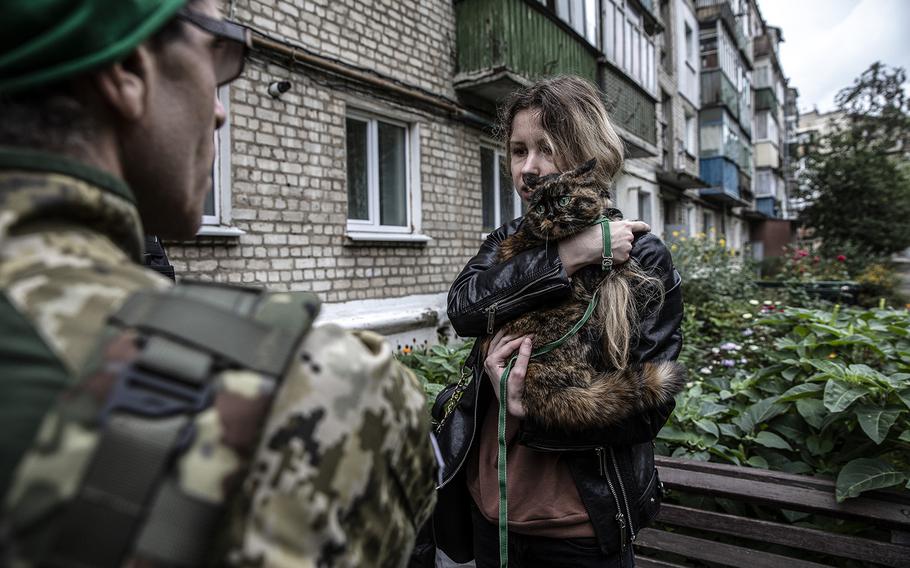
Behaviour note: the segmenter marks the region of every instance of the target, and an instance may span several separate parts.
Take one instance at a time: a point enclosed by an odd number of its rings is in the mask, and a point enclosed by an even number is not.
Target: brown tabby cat
[[[682,389],[685,377],[682,367],[674,362],[647,362],[605,372],[597,369],[610,369],[600,348],[604,325],[599,309],[585,325],[559,348],[531,360],[527,371],[523,401],[529,417],[549,427],[574,430],[614,424],[632,414],[667,402]],[[603,215],[614,220],[622,216],[618,210],[610,208],[609,191],[596,185],[593,173],[597,160],[592,160],[572,171],[526,180],[533,191],[528,211],[518,231],[501,242],[498,260],[503,262],[530,248],[545,244],[555,246],[555,242],[585,229]],[[559,304],[527,313],[503,326],[510,336],[533,334],[536,348],[561,338],[583,315],[595,290],[604,285],[608,278],[624,278],[623,266],[615,267],[604,275],[599,265],[587,267],[573,274],[571,295]],[[645,305],[649,294],[647,290],[637,290]]]

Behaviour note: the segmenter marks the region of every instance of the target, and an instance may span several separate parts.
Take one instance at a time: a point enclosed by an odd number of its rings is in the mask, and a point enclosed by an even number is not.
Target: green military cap
[[[57,81],[117,60],[131,52],[134,48],[158,30],[185,4],[187,0],[1,0],[0,5],[0,94],[23,90]]]

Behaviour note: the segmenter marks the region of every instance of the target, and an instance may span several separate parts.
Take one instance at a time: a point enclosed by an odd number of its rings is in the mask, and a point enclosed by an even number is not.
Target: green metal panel
[[[581,38],[563,28],[549,15],[529,4],[534,0],[463,0],[455,4],[456,16],[457,72],[471,75],[483,71],[505,69],[531,80],[558,74],[575,74],[596,82],[597,70],[597,57]]]
[[[656,108],[655,101],[649,97],[633,84],[631,80],[608,65],[603,65],[603,88],[607,108],[613,121],[629,132],[643,139],[652,144],[656,144]]]
[[[703,107],[717,105],[722,105],[726,106],[733,116],[738,119],[740,114],[739,101],[739,95],[735,87],[732,83],[720,69],[701,72],[701,101]]]
[[[770,110],[776,114],[778,109],[779,104],[772,88],[768,87],[755,90],[755,105],[756,111],[765,110]]]

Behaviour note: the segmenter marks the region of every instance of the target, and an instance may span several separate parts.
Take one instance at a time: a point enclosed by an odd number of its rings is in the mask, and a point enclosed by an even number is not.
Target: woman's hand
[[[526,414],[522,401],[524,390],[524,383],[528,364],[532,350],[532,336],[528,335],[517,337],[506,335],[504,330],[500,330],[493,338],[489,346],[484,364],[485,371],[491,382],[496,398],[500,400],[500,378],[508,362],[517,348],[518,358],[512,368],[508,379],[507,396],[507,413],[522,419]]]
[[[601,224],[595,224],[572,236],[558,242],[559,255],[566,272],[570,276],[583,267],[592,264],[600,265],[602,256],[603,242]],[[613,262],[616,266],[628,261],[635,233],[650,232],[650,225],[641,221],[634,221],[622,220],[609,223]]]

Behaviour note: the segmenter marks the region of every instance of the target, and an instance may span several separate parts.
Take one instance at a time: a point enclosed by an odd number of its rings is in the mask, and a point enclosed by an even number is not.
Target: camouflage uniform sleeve
[[[305,340],[298,358],[284,381],[274,403],[237,508],[232,512],[228,563],[237,566],[404,566],[414,544],[417,530],[427,518],[435,501],[436,462],[430,441],[430,428],[422,389],[414,376],[395,361],[390,346],[378,335],[367,332],[353,334],[331,325],[314,329]]]

